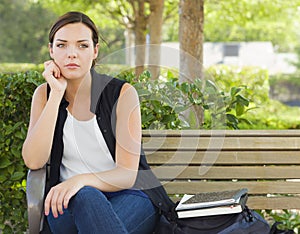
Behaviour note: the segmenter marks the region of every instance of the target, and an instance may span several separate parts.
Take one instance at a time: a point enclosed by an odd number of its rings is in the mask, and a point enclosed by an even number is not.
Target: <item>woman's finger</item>
[[[63,205],[65,194],[61,192],[58,197],[57,200],[56,204],[57,206],[57,210],[60,215],[64,214],[63,213]]]
[[[47,217],[49,215],[51,202],[52,196],[52,191],[48,191],[50,192],[48,193],[46,198],[44,202],[44,212]]]

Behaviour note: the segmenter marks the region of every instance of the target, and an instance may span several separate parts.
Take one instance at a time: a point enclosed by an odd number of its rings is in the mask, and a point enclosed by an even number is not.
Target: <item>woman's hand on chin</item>
[[[67,82],[65,78],[66,77],[63,77],[60,70],[58,66],[53,60],[49,60],[49,61],[44,62],[44,65],[45,69],[43,73],[43,75],[48,84],[50,85],[51,91],[55,92],[60,93],[63,95],[65,91],[67,86]]]

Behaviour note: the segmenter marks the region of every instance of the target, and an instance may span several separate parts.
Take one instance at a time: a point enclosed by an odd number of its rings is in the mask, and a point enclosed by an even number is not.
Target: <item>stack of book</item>
[[[186,194],[184,195],[175,209],[178,215],[178,218],[186,218],[204,216],[218,215],[227,214],[238,213],[242,212],[246,204],[248,192],[247,188],[241,188],[243,189],[215,192],[199,193],[194,195],[190,195]]]

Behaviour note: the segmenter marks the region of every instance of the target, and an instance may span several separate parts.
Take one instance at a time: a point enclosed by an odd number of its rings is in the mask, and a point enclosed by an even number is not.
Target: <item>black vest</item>
[[[97,121],[106,143],[114,160],[115,160],[115,149],[116,141],[115,137],[116,117],[116,106],[122,86],[125,82],[115,78],[97,73],[92,68],[91,72],[92,78],[91,103],[90,110],[96,115]],[[174,204],[167,195],[164,189],[151,170],[146,160],[142,147],[141,148],[141,152],[138,176],[135,185],[132,189],[139,189],[144,191],[149,197],[155,206],[164,210],[169,210]],[[67,110],[68,102],[63,98],[60,104],[54,135],[51,152],[50,171],[49,181],[46,192],[48,192],[51,187],[59,183],[60,173],[60,168],[63,152],[63,129],[67,115]]]

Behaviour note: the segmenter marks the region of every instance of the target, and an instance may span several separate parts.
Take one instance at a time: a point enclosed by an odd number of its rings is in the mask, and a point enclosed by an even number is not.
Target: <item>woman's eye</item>
[[[79,47],[82,48],[87,48],[90,47],[86,44],[80,44]]]
[[[62,44],[57,44],[56,46],[59,48],[62,48],[66,45]]]

